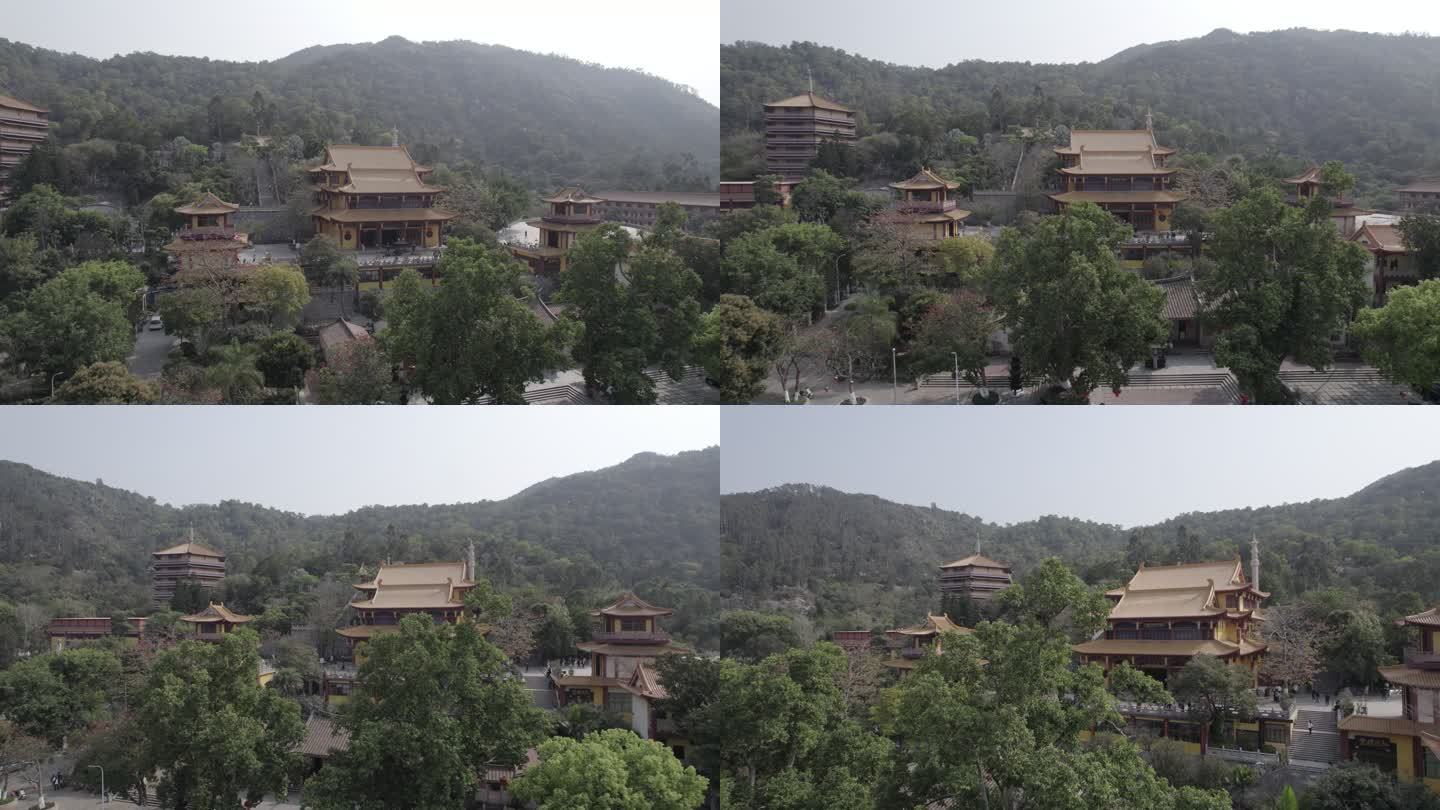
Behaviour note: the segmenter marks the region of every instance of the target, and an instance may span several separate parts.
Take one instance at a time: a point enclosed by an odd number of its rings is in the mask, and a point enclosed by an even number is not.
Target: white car
[[[155,315],[150,318],[148,322],[148,329],[154,331],[163,329],[163,324],[159,315]]]

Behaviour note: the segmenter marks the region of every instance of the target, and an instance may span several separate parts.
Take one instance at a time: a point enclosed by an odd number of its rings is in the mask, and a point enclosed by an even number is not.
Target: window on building
[[[1427,748],[1424,753],[1424,776],[1428,779],[1440,779],[1440,758]]]
[[[1396,769],[1396,746],[1389,738],[1357,736],[1351,739],[1352,758],[1357,761],[1371,764],[1383,771],[1389,773],[1394,773]]]
[[[636,618],[623,618],[620,622],[620,630],[628,632],[642,631],[646,629],[644,619]]]
[[[607,710],[619,714],[628,714],[632,713],[632,696],[628,693],[616,690],[607,692],[605,706]]]
[[[1268,722],[1263,725],[1264,742],[1270,743],[1289,744],[1291,732],[1290,724]]]

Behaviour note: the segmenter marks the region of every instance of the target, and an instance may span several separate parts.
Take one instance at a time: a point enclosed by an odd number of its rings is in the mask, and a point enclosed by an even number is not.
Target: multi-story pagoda
[[[962,595],[978,603],[987,602],[1012,584],[1011,566],[986,557],[978,553],[940,565],[939,585],[943,595]]]
[[[428,184],[427,177],[433,170],[414,161],[404,146],[327,145],[323,163],[309,170],[315,189],[318,206],[312,213],[317,233],[334,239],[342,250],[357,250],[395,248],[435,248],[441,245],[441,225],[457,217],[455,213],[435,207],[437,196],[445,189]]]
[[[48,110],[0,93],[0,210],[5,209],[9,193],[7,179],[25,159],[33,148],[46,140],[48,136]]]
[[[600,625],[588,641],[575,645],[582,651],[590,654],[589,674],[560,674],[553,677],[560,704],[579,702],[602,706],[626,719],[637,734],[646,739],[664,738],[674,748],[679,744],[670,738],[651,702],[667,696],[654,667],[657,656],[667,654],[692,652],[689,648],[674,642],[660,626],[659,619],[674,614],[671,609],[652,605],[628,591],[611,604],[592,612]]]
[[[1282,181],[1294,187],[1294,192],[1287,198],[1291,204],[1301,206],[1307,205],[1322,192],[1321,166],[1312,166],[1306,171],[1294,177],[1287,178]],[[1331,200],[1332,208],[1328,216],[1340,234],[1348,239],[1355,233],[1357,217],[1373,213],[1372,211],[1355,207],[1351,198],[1336,197]]]
[[[821,143],[830,142],[851,146],[856,142],[856,114],[854,110],[811,92],[764,104],[766,172],[792,181],[807,176],[811,163],[818,154]]]
[[[1384,679],[1400,688],[1402,696],[1402,712],[1397,718],[1354,714],[1339,722],[1343,759],[1367,762],[1405,782],[1421,781],[1433,791],[1440,793],[1440,606],[1421,613],[1404,617],[1396,624],[1416,628],[1419,633],[1418,645],[1405,649],[1403,663],[1378,669]]]
[[[958,208],[953,194],[960,186],[959,182],[947,181],[925,167],[910,179],[888,184],[895,192],[895,202],[885,218],[887,222],[907,230],[911,238],[920,242],[937,241],[960,236],[962,221],[971,215],[970,211]]]
[[[1113,602],[1103,637],[1072,646],[1083,663],[1099,663],[1106,671],[1123,660],[1163,682],[1196,655],[1210,654],[1232,665],[1245,667],[1258,683],[1257,668],[1266,646],[1253,638],[1258,608],[1269,594],[1258,590],[1246,576],[1238,554],[1233,560],[1164,566],[1142,566],[1127,584],[1105,594]]]
[[[252,621],[255,617],[233,612],[222,603],[210,602],[205,609],[194,614],[183,616],[179,620],[187,624],[197,639],[207,641],[217,642],[240,627]]]
[[[927,655],[943,653],[940,637],[943,633],[952,632],[963,634],[973,633],[971,629],[956,624],[946,615],[931,615],[927,613],[926,619],[919,624],[886,632],[886,641],[891,655],[883,662],[886,666],[896,670],[902,675],[915,668],[919,660]]]
[[[214,588],[224,580],[226,567],[224,554],[194,541],[193,528],[186,542],[152,553],[151,571],[152,575],[152,601],[158,606],[168,605],[175,592],[177,584],[183,580],[194,580],[203,588]]]
[[[1147,115],[1147,128],[1139,130],[1071,130],[1069,144],[1054,149],[1062,164],[1058,171],[1064,191],[1049,195],[1062,212],[1068,205],[1080,202],[1092,202],[1130,225],[1139,237],[1151,234],[1168,234],[1171,228],[1170,219],[1176,204],[1186,198],[1184,194],[1174,190],[1172,182],[1175,171],[1165,165],[1176,150],[1158,145]],[[1142,245],[1152,242],[1159,248],[1170,247],[1162,235],[1149,241],[1141,237],[1135,241]]]
[[[382,564],[372,580],[354,585],[357,594],[350,604],[350,625],[335,632],[348,641],[352,662],[326,667],[321,689],[328,702],[339,702],[350,694],[356,679],[356,665],[363,663],[363,644],[375,636],[398,631],[401,620],[410,615],[427,615],[436,623],[456,624],[464,619],[464,597],[475,586],[473,561],[406,564]]]
[[[1396,189],[1400,211],[1434,211],[1440,208],[1440,178],[1421,178]]]
[[[230,218],[240,207],[222,200],[213,193],[207,192],[192,203],[173,210],[187,219],[186,224],[164,248],[173,258],[178,272],[197,271],[209,273],[233,270],[239,263],[239,252],[249,246],[247,234],[237,231]]]
[[[538,240],[534,243],[513,242],[509,246],[512,254],[526,262],[534,272],[540,273],[552,270],[562,272],[566,269],[568,252],[582,235],[595,229],[602,223],[601,206],[606,204],[605,200],[587,193],[578,186],[568,186],[542,199],[548,208],[541,218],[525,221],[528,226],[538,230]]]

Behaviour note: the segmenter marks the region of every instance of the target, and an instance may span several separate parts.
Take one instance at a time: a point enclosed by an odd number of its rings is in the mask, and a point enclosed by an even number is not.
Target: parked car
[[[163,323],[161,318],[158,314],[150,318],[148,322],[148,329],[152,331],[163,330]]]

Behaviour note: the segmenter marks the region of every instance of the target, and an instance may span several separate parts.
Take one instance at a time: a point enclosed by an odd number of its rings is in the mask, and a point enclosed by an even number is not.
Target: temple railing
[[[1440,670],[1440,651],[1425,651],[1414,648],[1405,648],[1404,653],[1404,659],[1406,666],[1428,670]]]
[[[913,212],[942,212],[952,210],[957,206],[953,199],[937,200],[901,200],[896,203],[896,210],[902,213]]]
[[[662,632],[644,631],[612,631],[610,632],[598,632],[592,633],[591,640],[597,642],[646,643],[661,644],[670,642],[668,634]]]

